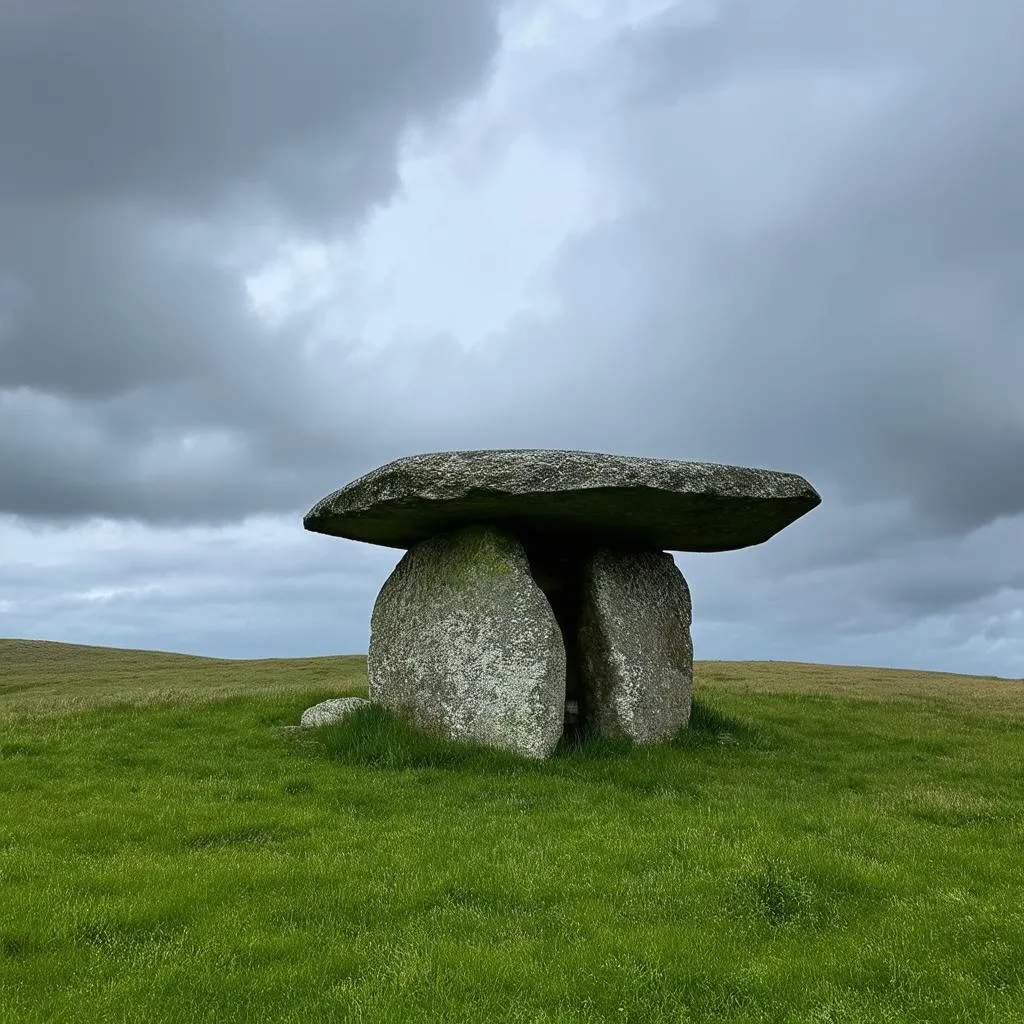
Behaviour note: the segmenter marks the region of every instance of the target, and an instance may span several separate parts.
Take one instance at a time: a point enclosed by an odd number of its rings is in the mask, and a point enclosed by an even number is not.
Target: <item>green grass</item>
[[[365,691],[363,658],[245,663],[0,640],[0,1022],[470,1022],[749,1022],[1024,1022],[1024,682],[764,663],[697,663],[693,727],[672,743],[646,748],[595,742],[563,747],[542,763],[429,739],[373,707],[322,731],[282,734],[307,705],[329,696]]]

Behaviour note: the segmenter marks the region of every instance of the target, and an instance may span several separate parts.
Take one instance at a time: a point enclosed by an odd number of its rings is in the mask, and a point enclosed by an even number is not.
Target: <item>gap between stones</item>
[[[541,538],[520,538],[526,553],[531,575],[549,603],[561,633],[566,656],[565,719],[562,735],[571,739],[578,739],[585,731],[588,721],[588,711],[585,691],[582,685],[582,671],[580,660],[579,630],[582,611],[583,570],[590,551],[579,547],[559,547]]]

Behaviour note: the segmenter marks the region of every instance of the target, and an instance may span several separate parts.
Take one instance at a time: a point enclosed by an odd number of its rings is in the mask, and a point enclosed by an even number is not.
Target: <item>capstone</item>
[[[762,543],[820,503],[820,496],[804,478],[791,474],[708,463],[665,460],[572,451],[526,450],[487,450],[424,454],[397,460],[369,473],[320,500],[303,520],[307,530],[404,549],[431,537],[470,525],[493,524],[523,539],[597,547],[609,544],[636,550],[724,551]]]

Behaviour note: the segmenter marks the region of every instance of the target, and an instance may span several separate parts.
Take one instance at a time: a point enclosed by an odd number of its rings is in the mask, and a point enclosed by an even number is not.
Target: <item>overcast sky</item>
[[[373,599],[401,552],[303,532],[302,514],[323,495],[391,458],[433,450],[499,447],[569,448],[766,467],[804,474],[824,503],[765,545],[733,553],[676,556],[692,587],[696,658],[771,658],[1024,676],[1024,8],[1018,0],[703,0],[432,0],[88,0],[7,0],[0,20],[0,635],[237,657],[365,652]]]

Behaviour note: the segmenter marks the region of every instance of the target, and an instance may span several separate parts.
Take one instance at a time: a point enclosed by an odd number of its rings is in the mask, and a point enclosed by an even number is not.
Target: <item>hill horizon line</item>
[[[366,652],[355,652],[285,657],[230,658],[148,648],[125,647],[50,640],[36,638],[0,637],[0,664],[5,648],[50,648],[70,653],[71,648],[92,654],[103,653],[156,655],[197,661],[239,664],[277,662],[306,662],[342,658],[367,658]],[[976,673],[952,672],[942,670],[871,665],[836,664],[784,659],[706,659],[694,658],[694,664],[798,666],[808,668],[858,669],[891,673],[929,674],[968,679],[979,679],[1022,682],[1024,678]]]

